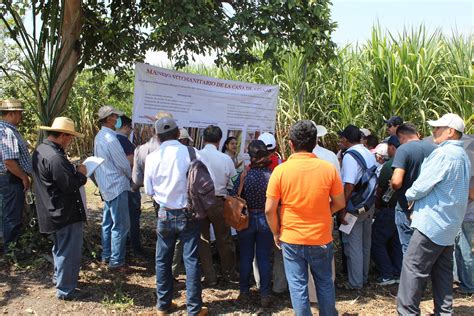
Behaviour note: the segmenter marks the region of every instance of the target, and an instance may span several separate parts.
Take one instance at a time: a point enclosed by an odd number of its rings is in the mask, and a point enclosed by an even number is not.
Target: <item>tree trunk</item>
[[[65,110],[66,101],[73,84],[76,74],[80,56],[80,44],[79,39],[82,26],[82,17],[81,0],[64,0],[64,15],[61,32],[61,47],[56,70],[56,80],[53,84],[51,97],[47,108],[50,110],[48,117],[51,121]],[[44,122],[50,124],[52,122]]]

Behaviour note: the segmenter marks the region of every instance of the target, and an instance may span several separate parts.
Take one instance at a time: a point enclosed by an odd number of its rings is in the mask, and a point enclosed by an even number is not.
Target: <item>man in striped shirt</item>
[[[95,170],[95,177],[104,202],[102,229],[102,261],[109,264],[109,267],[120,272],[126,272],[127,268],[125,265],[125,247],[126,239],[130,226],[128,199],[128,192],[130,191],[131,167],[129,162],[126,157],[118,139],[114,128],[119,116],[123,115],[123,112],[117,110],[111,106],[106,105],[100,108],[98,112],[99,121],[101,128],[95,138],[94,149],[94,154],[99,157],[104,158],[104,162]]]

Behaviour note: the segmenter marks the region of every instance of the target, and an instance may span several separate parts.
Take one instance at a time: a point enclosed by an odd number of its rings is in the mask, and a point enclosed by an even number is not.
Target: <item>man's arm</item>
[[[71,193],[77,190],[87,182],[87,177],[83,174],[87,172],[87,168],[83,165],[79,165],[76,171],[67,159],[63,157],[55,156],[50,163],[51,163],[51,169],[52,177],[58,189],[65,193]]]
[[[24,191],[27,191],[30,187],[30,181],[28,175],[25,173],[16,160],[8,159],[3,161],[7,170],[11,173],[17,177],[21,179],[24,187]]]
[[[267,221],[272,232],[274,236],[274,240],[277,247],[280,249],[280,239],[279,241],[280,233],[280,224],[277,209],[279,202],[279,200],[275,200],[271,198],[267,197],[265,207],[265,213]]]
[[[341,194],[333,196],[334,195],[330,195],[331,200],[330,205],[331,213],[333,214],[344,208],[346,204],[345,200],[345,196],[344,193],[341,193]]]
[[[437,184],[442,181],[448,171],[449,162],[445,162],[442,155],[438,155],[432,156],[431,155],[422,163],[420,173],[418,177],[412,185],[407,191],[405,195],[408,202],[418,200],[428,195]],[[435,170],[437,172],[432,172]]]
[[[393,189],[396,190],[400,189],[403,183],[403,179],[405,174],[405,170],[401,168],[395,168],[390,182]]]

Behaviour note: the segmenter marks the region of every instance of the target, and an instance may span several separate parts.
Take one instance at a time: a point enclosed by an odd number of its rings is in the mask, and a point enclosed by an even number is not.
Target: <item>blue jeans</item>
[[[411,222],[412,221],[407,218],[406,211],[403,210],[397,202],[397,204],[395,210],[395,222],[396,224],[400,242],[402,247],[402,251],[404,255],[405,254],[408,248],[409,242],[413,233],[414,230],[409,226],[411,226]]]
[[[395,224],[395,210],[392,208],[382,208],[378,214],[373,224],[372,231],[372,239],[371,254],[377,270],[380,277],[387,279],[397,277],[400,275],[402,263],[402,252],[396,225]]]
[[[125,251],[126,239],[130,226],[130,221],[128,199],[128,191],[124,191],[113,200],[104,202],[102,229],[102,261],[109,262],[109,267],[118,267],[125,264]]]
[[[312,315],[310,305],[308,291],[308,264],[310,267],[315,283],[317,294],[320,315],[337,315],[335,304],[335,293],[334,284],[332,278],[332,269],[333,247],[332,242],[326,245],[318,246],[300,245],[290,244],[282,242],[282,249],[285,271],[289,287],[292,305],[297,316],[308,316]]]
[[[172,264],[175,247],[176,242],[178,238],[183,242],[183,257],[186,273],[186,296],[187,310],[189,315],[196,315],[200,312],[202,305],[202,301],[201,275],[199,267],[199,261],[198,242],[200,238],[200,222],[193,219],[188,219],[183,209],[171,210],[167,210],[160,208],[158,212],[157,227],[156,259],[157,309],[165,312],[170,306],[172,302],[173,290],[173,283]]]
[[[54,279],[56,283],[57,295],[58,298],[66,297],[74,292],[78,282],[82,255],[83,235],[83,222],[77,222],[64,227],[52,234],[54,243],[52,251],[54,262]]]
[[[14,175],[9,173],[0,175],[0,193],[2,196],[2,206],[0,206],[3,211],[2,222],[3,228],[4,254],[8,251],[10,244],[18,241],[21,233],[22,217],[24,202],[24,189],[22,181]]]
[[[271,262],[273,251],[273,235],[267,223],[264,211],[249,211],[249,228],[238,232],[238,237],[240,253],[240,263],[239,267],[240,275],[240,292],[249,293],[250,289],[250,283],[251,273],[253,266],[254,253],[256,254],[258,269],[260,276],[260,291],[262,296],[267,296],[271,294],[272,267]]]
[[[135,192],[129,191],[128,197],[130,222],[130,231],[129,233],[131,246],[134,251],[141,251],[142,249],[140,233],[140,227],[141,205],[141,195],[139,191]]]
[[[474,293],[474,256],[472,253],[472,238],[474,234],[474,222],[463,222],[461,230],[456,237],[454,248],[455,250],[455,266],[457,273],[458,278],[460,282],[460,289],[468,293]]]
[[[352,287],[360,289],[368,280],[368,275],[370,264],[370,257],[372,232],[372,219],[367,217],[367,215],[361,215],[360,214],[349,235],[342,232],[342,240],[344,247],[344,252],[346,256],[348,275],[348,281]]]

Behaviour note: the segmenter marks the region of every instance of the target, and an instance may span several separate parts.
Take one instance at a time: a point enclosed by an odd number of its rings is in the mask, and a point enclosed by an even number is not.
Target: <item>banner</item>
[[[162,111],[171,113],[178,123],[179,127],[187,128],[190,135],[194,141],[194,146],[199,149],[202,147],[202,130],[210,124],[219,126],[223,132],[222,145],[227,137],[232,136],[237,137],[240,152],[246,152],[247,145],[252,140],[257,138],[263,132],[274,132],[275,128],[276,115],[279,86],[263,85],[220,79],[180,72],[153,66],[147,64],[137,63],[135,69],[135,82],[133,116],[134,128],[134,142],[138,144],[145,142],[153,135],[153,119],[158,112]]]

